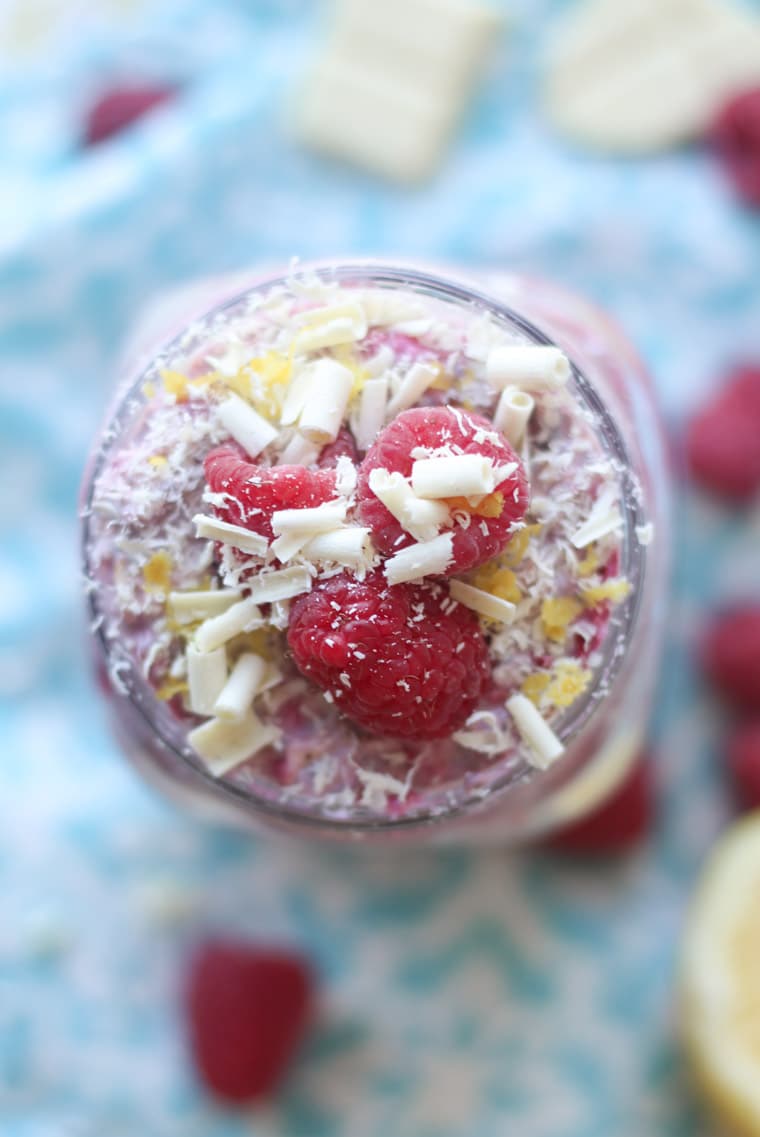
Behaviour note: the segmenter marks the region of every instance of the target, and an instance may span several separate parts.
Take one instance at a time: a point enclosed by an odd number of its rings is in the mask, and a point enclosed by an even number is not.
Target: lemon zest
[[[475,586],[497,597],[515,604],[522,600],[522,593],[518,585],[515,573],[510,569],[501,567],[498,562],[494,564],[488,563],[478,570],[473,581]]]
[[[187,388],[189,380],[184,374],[173,370],[165,369],[161,371],[161,375],[166,392],[175,397],[176,402],[181,403],[186,402],[188,398]]]
[[[523,694],[535,704],[538,704],[543,693],[549,685],[550,681],[550,675],[545,672],[535,672],[528,675],[523,682],[521,689]]]
[[[169,700],[178,694],[184,694],[188,692],[188,682],[184,679],[174,679],[168,676],[159,686],[156,691],[158,698],[164,701]]]
[[[570,706],[586,689],[591,681],[592,671],[583,668],[574,660],[559,660],[556,665],[556,674],[546,688],[544,694],[544,698],[558,708],[565,708]]]
[[[593,606],[608,600],[614,603],[619,602],[627,596],[631,588],[630,582],[622,577],[606,581],[599,585],[584,589],[581,594],[586,605]]]
[[[142,391],[146,398],[151,399],[155,398],[156,391],[155,384],[147,380],[142,386]]]
[[[600,562],[598,554],[592,545],[589,549],[584,558],[579,561],[577,565],[577,573],[579,577],[587,577],[591,575],[598,569]]]
[[[171,583],[172,562],[168,552],[161,550],[152,555],[143,568],[143,579],[145,590],[150,593],[165,594],[169,591]]]
[[[544,633],[546,637],[554,642],[561,643],[565,641],[568,625],[584,610],[582,605],[576,598],[565,596],[545,599],[541,606],[541,620]]]
[[[168,458],[162,454],[156,454],[149,456],[148,461],[149,464],[157,469],[165,467],[168,463]]]
[[[526,554],[531,538],[539,533],[542,527],[539,522],[522,527],[509,541],[502,555],[507,564],[513,566],[519,564]]]

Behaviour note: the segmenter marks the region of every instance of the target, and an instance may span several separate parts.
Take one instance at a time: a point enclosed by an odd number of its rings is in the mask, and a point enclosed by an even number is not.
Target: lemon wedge
[[[733,826],[712,851],[697,888],[687,922],[680,964],[681,1021],[684,1040],[698,1083],[725,1123],[746,1137],[760,1137],[760,810]]]

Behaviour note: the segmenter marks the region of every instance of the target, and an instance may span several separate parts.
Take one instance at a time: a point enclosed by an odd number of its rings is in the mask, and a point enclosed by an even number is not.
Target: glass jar
[[[185,742],[186,728],[169,714],[139,670],[103,632],[102,595],[93,570],[92,498],[96,481],[108,463],[118,462],[142,412],[141,390],[181,350],[186,356],[216,325],[286,276],[210,281],[175,299],[152,316],[149,332],[136,339],[131,353],[143,362],[129,363],[89,462],[82,487],[83,553],[96,666],[119,744],[146,778],[177,800],[209,816],[245,826],[268,827],[308,837],[347,838],[383,843],[451,841],[516,844],[574,820],[598,805],[624,777],[642,747],[653,696],[662,631],[668,557],[667,478],[661,430],[647,372],[623,333],[604,313],[581,298],[542,280],[507,274],[472,275],[458,270],[441,277],[422,269],[356,261],[308,266],[318,277],[416,295],[470,314],[475,310],[532,344],[561,346],[573,365],[572,393],[619,472],[623,521],[622,570],[632,586],[614,621],[614,634],[608,635],[597,682],[560,717],[556,729],[566,749],[552,768],[526,776],[526,770],[502,772],[493,762],[486,791],[463,778],[442,796],[418,790],[412,807],[373,817],[360,807],[326,815],[318,802],[301,799],[272,784],[245,784],[211,776]],[[157,353],[151,342],[169,330],[175,339]],[[649,544],[650,522],[655,539]]]

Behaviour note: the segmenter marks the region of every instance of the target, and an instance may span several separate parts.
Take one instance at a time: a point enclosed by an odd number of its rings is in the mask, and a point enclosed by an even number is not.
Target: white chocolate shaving
[[[299,433],[295,433],[279,455],[278,465],[298,465],[309,466],[315,463],[320,454],[321,446],[304,437]]]
[[[494,491],[496,484],[493,460],[488,456],[480,454],[461,454],[456,455],[417,459],[412,465],[411,486],[417,497],[434,499],[477,495],[481,497]]]
[[[345,415],[353,384],[353,374],[349,369],[331,359],[326,358],[318,360],[312,369],[309,387],[299,421],[299,432],[312,442],[324,444],[334,441],[339,431]]]
[[[192,590],[184,592],[174,591],[169,593],[167,609],[170,616],[179,623],[187,623],[217,615],[227,610],[232,604],[241,599],[241,594],[235,589],[218,589],[216,590]]]
[[[531,701],[523,694],[515,694],[506,701],[506,706],[512,716],[519,733],[529,750],[528,762],[538,769],[545,770],[563,753],[565,747]]]
[[[428,501],[418,498],[403,475],[397,471],[390,472],[381,467],[375,467],[370,472],[368,482],[371,490],[399,522],[406,531],[418,541],[432,540],[442,527],[450,521],[450,511],[443,502]]]
[[[255,458],[272,442],[277,438],[278,431],[239,396],[233,393],[227,396],[217,409],[219,420],[232,437],[242,446],[250,457]]]
[[[253,653],[244,653],[238,658],[211,709],[204,713],[211,713],[221,718],[239,720],[249,710],[265,678],[267,665],[263,658]]]
[[[299,332],[296,341],[298,350],[305,353],[328,347],[354,342],[363,338],[367,331],[367,319],[363,308],[359,302],[342,303],[304,312],[305,327]]]
[[[370,567],[374,556],[374,550],[370,537],[370,528],[351,526],[323,533],[310,540],[303,548],[303,556],[314,562],[330,562],[357,569]]]
[[[388,391],[388,382],[386,376],[367,380],[361,392],[359,402],[359,408],[354,431],[355,441],[360,450],[367,450],[371,446],[384,424]]]
[[[188,742],[202,759],[211,773],[216,777],[220,777],[252,756],[264,747],[276,741],[281,733],[277,728],[263,724],[253,711],[249,711],[237,721],[213,718],[188,733]]]
[[[509,623],[513,618],[517,607],[510,602],[459,580],[453,579],[450,583],[450,594],[452,598],[486,618],[501,623]]]
[[[614,506],[597,512],[593,512],[586,522],[569,538],[574,547],[581,549],[607,535],[616,531],[622,525],[622,518],[618,507]]]
[[[288,387],[283,403],[280,415],[280,424],[285,425],[292,425],[296,423],[302,411],[310,384],[313,370],[311,366],[306,366],[294,374]]]
[[[385,561],[385,575],[390,585],[419,579],[444,572],[450,563],[453,555],[453,537],[451,533],[442,533],[431,540],[424,542],[418,542],[402,550]]]
[[[193,517],[193,522],[196,528],[196,536],[224,543],[255,556],[265,556],[268,548],[268,541],[264,536],[237,525],[199,514]]]
[[[417,362],[411,366],[401,383],[399,388],[388,404],[387,408],[389,416],[393,416],[415,404],[428,387],[439,377],[440,371],[437,364],[422,362]]]
[[[494,425],[507,439],[513,447],[518,448],[521,444],[525,435],[526,428],[534,409],[535,401],[529,393],[514,386],[506,386],[501,395],[493,419]]]
[[[307,537],[336,528],[346,519],[346,502],[333,501],[324,503],[315,507],[275,511],[272,516],[272,530],[279,536],[285,534],[303,534]]]
[[[208,652],[199,651],[191,642],[187,648],[186,655],[190,710],[199,715],[210,715],[214,713],[214,705],[227,680],[227,663],[225,647],[220,647]]]
[[[257,603],[269,603],[294,597],[311,589],[312,577],[306,568],[301,566],[290,566],[290,567],[260,574],[249,582],[251,599]]]
[[[363,365],[365,370],[373,377],[381,377],[388,371],[395,361],[395,354],[388,344],[382,344],[371,358],[365,361]]]
[[[510,385],[531,390],[550,390],[559,388],[567,382],[571,373],[569,361],[563,352],[558,348],[550,346],[528,345],[506,345],[491,348],[486,361],[486,376],[492,386],[500,389]]]
[[[246,598],[234,604],[224,612],[203,622],[195,632],[195,645],[200,652],[211,652],[243,632],[264,626],[264,621],[257,605],[251,598]]]

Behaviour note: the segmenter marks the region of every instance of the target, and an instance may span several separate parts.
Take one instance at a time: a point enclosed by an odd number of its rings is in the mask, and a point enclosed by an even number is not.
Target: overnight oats
[[[500,303],[468,286],[408,270],[346,264],[299,271],[256,284],[191,324],[121,391],[85,482],[84,549],[89,600],[101,672],[123,743],[145,771],[181,795],[285,828],[362,835],[417,832],[511,841],[589,808],[635,756],[646,716],[658,583],[649,566],[659,533],[652,520],[650,467],[631,451],[610,408],[626,391],[600,392],[564,349]]]

